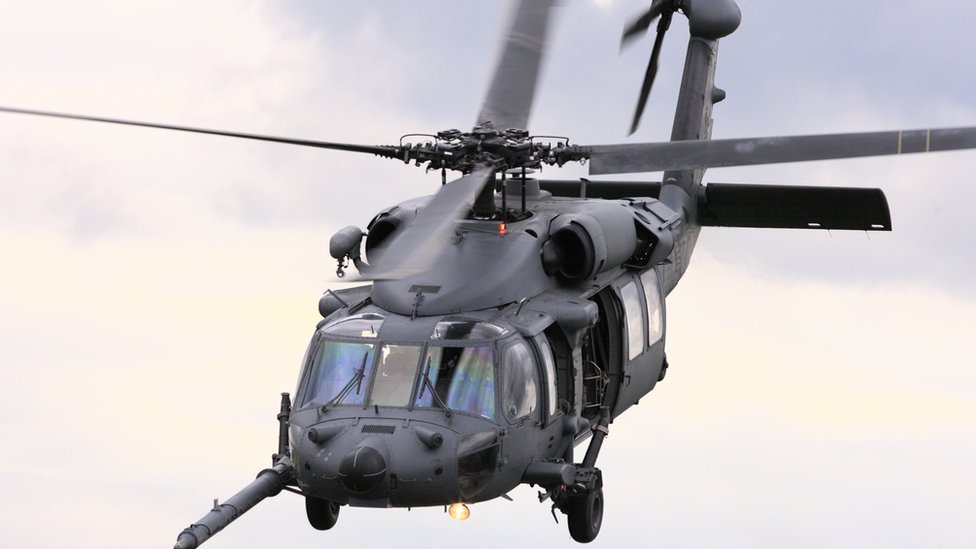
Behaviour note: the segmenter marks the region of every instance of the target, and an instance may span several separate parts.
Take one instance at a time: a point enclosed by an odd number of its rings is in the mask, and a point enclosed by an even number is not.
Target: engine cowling
[[[633,212],[629,207],[619,204],[599,204],[590,208],[585,212],[561,215],[555,218],[550,228],[550,239],[543,245],[542,258],[547,274],[554,275],[568,282],[576,282],[588,279],[605,270],[621,265],[634,255],[640,245]]]

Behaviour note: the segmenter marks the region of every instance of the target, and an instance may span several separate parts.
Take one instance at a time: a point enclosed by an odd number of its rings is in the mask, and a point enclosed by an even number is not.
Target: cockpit
[[[379,336],[385,317],[379,314],[367,313],[333,321],[318,330],[310,346],[309,355],[297,393],[297,408],[390,407],[413,409],[439,409],[450,414],[457,413],[495,421],[503,415],[511,421],[529,414],[538,407],[540,382],[535,360],[526,342],[511,329],[488,321],[446,318],[437,322],[425,341],[401,342],[386,341]],[[503,355],[504,380],[503,403],[496,396],[496,357]]]

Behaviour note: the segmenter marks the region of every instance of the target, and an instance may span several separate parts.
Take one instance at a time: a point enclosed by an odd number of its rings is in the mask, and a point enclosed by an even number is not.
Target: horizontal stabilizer
[[[865,188],[737,184],[711,183],[701,188],[699,202],[699,221],[702,226],[882,231],[890,231],[892,226],[887,201],[882,190]],[[661,182],[623,181],[540,180],[540,187],[556,196],[613,199],[636,197],[659,198]]]
[[[702,226],[878,231],[890,231],[892,227],[887,200],[882,190],[866,188],[725,184],[712,183],[702,188],[699,200],[699,221]]]

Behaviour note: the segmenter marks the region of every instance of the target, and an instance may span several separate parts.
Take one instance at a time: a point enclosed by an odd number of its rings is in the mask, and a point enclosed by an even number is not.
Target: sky
[[[6,502],[0,533],[7,547],[167,547],[218,498],[225,500],[267,466],[276,446],[278,393],[292,390],[324,289],[337,287],[327,238],[346,224],[364,226],[378,209],[436,189],[439,175],[372,157],[211,137],[4,115],[0,119],[0,441],[0,488]],[[976,151],[919,156],[711,170],[705,181],[882,187],[888,195],[895,231],[883,234],[705,229],[688,275],[667,301],[669,377],[615,423],[600,458],[607,509],[597,548],[644,540],[662,547],[967,547],[976,536],[976,375],[970,341],[976,320],[972,215]],[[402,134],[471,126],[491,74],[506,2],[116,1],[0,1],[0,104],[258,133],[367,144],[395,143]],[[976,125],[971,27],[976,7],[949,1],[864,0],[838,8],[823,3],[741,0],[743,25],[721,43],[717,82],[729,95],[714,111],[715,138]],[[640,131],[625,137],[653,37],[619,51],[619,32],[647,3],[639,0],[566,0],[557,15],[530,129],[585,144],[667,140],[687,38],[686,20],[677,16],[666,41],[659,75]],[[474,505],[470,520],[456,524],[439,509],[381,510],[343,508],[337,528],[323,534],[308,527],[301,498],[287,493],[266,501],[207,543],[210,549],[271,546],[428,547],[433,540],[477,547],[538,544],[572,546],[563,518],[558,525],[528,487],[503,500]],[[586,169],[545,169],[544,177],[578,178]]]

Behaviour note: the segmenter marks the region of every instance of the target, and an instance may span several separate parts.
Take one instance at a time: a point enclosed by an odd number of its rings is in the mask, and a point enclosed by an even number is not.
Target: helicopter
[[[517,198],[525,197],[526,193],[520,190],[521,184],[532,185],[531,181],[527,181],[524,176],[520,177],[518,173],[508,174],[508,177],[515,180],[516,182],[513,189],[512,188],[509,195],[508,193],[508,198],[513,201]],[[521,220],[516,217],[518,216],[513,214],[512,218],[509,220],[508,229],[511,230],[518,230],[519,223],[524,223],[526,220]],[[436,394],[430,387],[425,384],[424,388],[418,387],[416,390],[418,394],[425,391],[431,395]],[[335,296],[330,297],[330,299],[343,300],[347,300],[349,296],[340,292],[336,292]],[[328,411],[331,412],[335,415],[335,410],[339,408],[341,412],[341,407],[343,403],[340,398],[340,402],[333,408]],[[531,302],[527,302],[523,307],[528,307],[527,309],[523,309],[523,311],[532,311]],[[424,312],[418,305],[418,318],[424,318]],[[424,303],[428,303],[428,304],[432,302],[431,296],[425,296],[424,301],[421,305]],[[590,196],[594,196],[592,193],[597,192],[592,186],[589,191],[591,193]],[[520,208],[516,206],[514,209],[524,212],[526,211],[524,208]],[[438,411],[434,410],[434,415],[440,415],[442,411]],[[412,306],[419,300],[415,300],[407,306]],[[325,306],[328,307],[330,306],[331,301],[328,301]],[[455,415],[464,415],[458,413],[459,411],[455,410]],[[443,411],[443,414],[446,418],[447,414],[447,411]],[[598,416],[591,416],[590,419],[594,419]],[[605,223],[610,223],[610,220],[606,220]],[[349,257],[351,260],[355,260],[356,258]],[[527,210],[531,212],[531,207]],[[643,301],[647,301],[646,296]],[[566,276],[566,273],[561,273],[565,276]],[[541,189],[540,194],[536,196],[541,196]],[[637,301],[641,301],[639,297]],[[557,257],[560,255],[556,253]],[[585,253],[580,255],[586,255]],[[347,297],[343,297],[344,294]],[[296,392],[296,398],[298,396]],[[431,408],[435,408],[433,405]],[[613,199],[607,199],[610,200],[615,200]],[[538,198],[534,200],[539,200]],[[328,310],[326,307],[326,312]],[[375,391],[375,384],[374,389]]]

